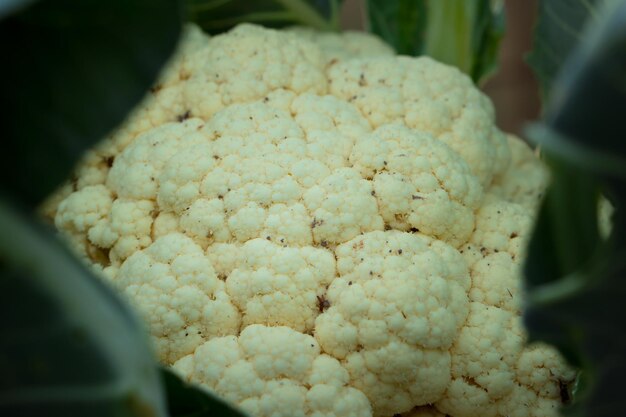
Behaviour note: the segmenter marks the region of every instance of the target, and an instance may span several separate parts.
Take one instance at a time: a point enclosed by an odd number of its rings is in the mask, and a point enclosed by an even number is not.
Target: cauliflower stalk
[[[554,416],[560,402],[560,388],[574,379],[574,374],[551,347],[527,344],[520,320],[520,266],[536,207],[547,180],[546,171],[524,143],[497,130],[490,101],[458,70],[428,59],[397,56],[379,40],[366,34],[321,34],[305,29],[277,31],[246,24],[211,39],[190,25],[174,58],[145,101],[118,130],[84,157],[73,182],[60,190],[45,209],[74,248],[135,304],[147,323],[160,360],[189,380],[204,386],[256,416],[424,416],[447,415],[455,417]]]

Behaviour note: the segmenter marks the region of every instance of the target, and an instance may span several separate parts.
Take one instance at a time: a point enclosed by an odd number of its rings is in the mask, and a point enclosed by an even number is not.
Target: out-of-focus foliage
[[[75,162],[84,150],[98,141],[125,118],[129,110],[139,101],[158,75],[160,68],[175,48],[181,25],[181,9],[178,2],[167,0],[112,0],[106,1],[86,0],[79,2],[64,0],[41,0],[23,8],[13,7],[14,13],[0,20],[0,33],[3,63],[0,67],[0,76],[5,81],[0,101],[3,124],[3,160],[0,166],[1,190],[34,206],[66,179]]]
[[[4,197],[0,201],[0,260],[0,333],[0,416],[82,416],[132,416],[141,415],[166,416],[166,408],[159,376],[143,330],[127,306],[119,300],[113,291],[89,273],[51,232],[25,215],[20,214]]]
[[[535,66],[550,75],[544,79],[545,95],[550,98],[546,105],[544,123],[529,130],[530,139],[538,143],[552,170],[552,182],[544,201],[530,246],[526,268],[527,304],[525,319],[532,339],[546,341],[557,345],[581,371],[574,402],[566,411],[567,416],[598,417],[621,415],[625,409],[623,376],[626,371],[626,323],[622,320],[626,313],[626,245],[624,205],[626,201],[626,132],[620,113],[626,106],[626,1],[610,3],[597,10],[597,20],[582,36],[583,40],[564,64],[551,62],[543,67],[541,59],[553,59],[538,52],[534,54]],[[611,232],[608,238],[601,237],[598,225],[598,198],[602,192],[614,206]],[[536,43],[539,52],[547,40],[543,38],[541,24],[537,30]],[[561,68],[553,83],[551,71]],[[546,12],[549,1],[545,1],[542,10]],[[577,19],[569,26],[577,27]]]
[[[546,95],[551,89],[552,84],[560,69],[568,57],[584,36],[584,30],[588,22],[597,22],[601,13],[599,9],[606,0],[539,0],[538,5],[538,17],[534,35],[533,48],[527,59],[528,63],[534,71],[540,84],[541,92],[545,101]]]
[[[165,378],[169,408],[166,403],[163,382],[141,326],[123,301],[79,262],[52,233],[35,219],[32,209],[67,177],[80,155],[122,121],[151,85],[176,45],[181,25],[180,4],[169,0],[123,0],[74,2],[43,0],[36,2],[16,0],[0,4],[0,30],[4,65],[0,66],[0,75],[6,80],[0,101],[3,118],[3,158],[0,176],[0,334],[0,416],[117,416],[233,416],[241,414],[225,410],[222,403],[198,390],[195,402],[212,405],[211,412],[190,414],[173,407],[171,401],[186,397],[190,389],[172,374]]]
[[[0,19],[28,6],[35,0],[5,0],[0,3]]]
[[[497,66],[497,54],[499,44],[504,32],[504,13],[501,1],[470,0],[367,0],[369,29],[380,36],[394,47],[399,54],[416,55],[428,55],[442,62],[456,66],[469,75],[478,83],[494,72]]]
[[[164,382],[167,394],[168,412],[171,417],[244,417],[241,411],[237,411],[231,406],[202,388],[191,385],[184,382],[172,371],[166,368],[161,368],[161,375]]]
[[[217,33],[225,31],[238,24],[244,22],[256,23],[269,27],[282,27],[292,25],[301,25],[308,26],[321,30],[339,30],[339,11],[342,0],[258,0],[254,1],[244,0],[185,0],[189,19],[197,23],[209,33]]]

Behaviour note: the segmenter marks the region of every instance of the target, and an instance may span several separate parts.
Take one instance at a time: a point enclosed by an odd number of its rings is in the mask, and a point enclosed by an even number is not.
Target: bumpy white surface
[[[159,358],[189,380],[199,383],[257,416],[454,416],[554,416],[559,402],[559,386],[575,377],[553,350],[544,346],[526,347],[520,320],[520,266],[536,206],[547,181],[546,172],[527,146],[495,128],[491,104],[461,72],[426,58],[397,57],[378,39],[364,34],[324,35],[307,30],[276,31],[243,24],[225,34],[209,38],[193,26],[187,28],[180,49],[146,99],[122,127],[84,157],[74,177],[44,208],[73,247],[130,299],[148,324]]]
[[[321,352],[318,342],[313,337],[296,331],[289,327],[271,327],[255,324],[246,327],[239,336],[215,338],[198,347],[193,355],[183,358],[174,365],[174,369],[194,381],[205,383],[226,399],[238,404],[252,415],[263,415],[281,417],[327,416],[348,417],[371,417],[371,408],[367,397],[360,391],[350,386],[350,376],[337,360]]]

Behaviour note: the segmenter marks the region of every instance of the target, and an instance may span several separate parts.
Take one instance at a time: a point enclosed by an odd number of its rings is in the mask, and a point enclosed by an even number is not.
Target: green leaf
[[[73,257],[51,231],[21,213],[0,195],[0,333],[0,416],[166,416],[166,408],[160,378],[143,330],[129,308],[100,280],[92,276],[85,266]]]
[[[535,29],[532,51],[527,57],[527,61],[537,76],[544,101],[549,96],[553,81],[566,60],[574,49],[583,38],[583,34],[588,22],[598,21],[601,7],[608,0],[538,0],[538,22]]]
[[[601,242],[598,223],[598,203],[600,188],[598,178],[584,171],[573,168],[565,161],[555,156],[545,156],[552,172],[552,182],[547,191],[538,216],[536,232],[531,241],[528,259],[534,260],[535,253],[542,267],[528,275],[531,282],[544,283],[556,278],[565,276],[584,267],[593,255]],[[535,244],[542,250],[534,252]]]
[[[208,32],[214,34],[223,32],[242,22],[254,23],[276,28],[294,25],[300,25],[309,26],[324,31],[334,31],[339,30],[339,10],[342,0],[259,0],[254,2],[246,0],[185,0],[189,19],[195,22]]]
[[[540,146],[552,171],[553,178],[531,239],[525,267],[527,302],[524,315],[531,339],[554,343],[582,372],[574,403],[564,411],[567,416],[588,417],[606,417],[623,414],[625,408],[623,375],[626,371],[626,303],[626,146],[623,142],[626,130],[620,115],[626,106],[626,0],[607,4],[560,70],[557,78],[552,82],[543,125],[537,125],[528,131],[529,138]],[[598,196],[600,192],[607,196],[614,207],[612,231],[608,239],[601,238],[598,232]]]
[[[576,395],[574,403],[565,415],[569,416],[608,417],[622,414],[626,404],[623,394],[624,387],[623,376],[626,371],[626,329],[623,323],[624,311],[624,300],[626,296],[626,267],[621,263],[600,271],[592,279],[584,278],[588,283],[578,291],[565,297],[544,298],[537,290],[527,298],[532,305],[525,314],[526,325],[532,330],[532,339],[550,342],[559,347],[574,364],[582,367],[585,378],[584,385]],[[621,257],[626,255],[623,251]]]
[[[368,0],[367,3],[369,30],[378,35],[395,48],[396,52],[400,54],[413,56],[422,54],[424,48],[425,36],[425,31],[427,20],[427,2],[422,0],[398,0],[394,1],[372,0]]]
[[[440,61],[457,67],[469,75],[478,83],[494,72],[497,65],[497,54],[499,44],[504,32],[504,14],[501,2],[477,0],[368,0],[368,18],[370,30],[380,36],[395,48],[398,53],[408,55],[428,55]]]
[[[553,304],[558,304],[570,298],[579,296],[589,284],[589,276],[596,268],[602,245],[598,224],[598,201],[600,190],[600,184],[598,178],[584,171],[574,168],[560,157],[548,156],[547,161],[552,170],[552,182],[543,200],[529,245],[524,269],[527,298],[526,323],[530,331],[530,340],[544,340],[558,347],[572,363],[580,366],[583,360],[580,354],[581,329],[578,322],[568,319],[568,312],[551,310]]]
[[[108,133],[125,118],[130,109],[141,99],[174,49],[180,32],[181,11],[178,2],[169,0],[86,0],[78,2],[67,0],[42,0],[0,22],[0,37],[2,41],[2,58],[5,65],[0,66],[0,75],[5,82],[0,100],[0,110],[3,116],[3,158],[0,171],[2,189],[32,206],[38,203],[64,180],[83,151]]]
[[[566,416],[607,417],[621,415],[626,405],[623,394],[625,386],[623,376],[626,371],[626,326],[623,320],[625,315],[624,300],[626,296],[626,245],[616,246],[614,241],[603,246],[604,256],[596,255],[591,267],[579,270],[555,282],[539,286],[533,286],[528,290],[525,322],[530,331],[531,340],[542,340],[556,345],[571,362],[582,369],[583,386],[577,389],[574,402],[566,411]],[[624,217],[623,205],[620,204],[616,212],[619,217]],[[616,225],[622,234],[626,224],[621,220]],[[549,252],[542,255],[549,256]]]
[[[200,387],[189,384],[180,379],[175,373],[166,368],[161,368],[161,375],[166,387],[169,417],[244,417],[247,415],[231,406]]]
[[[599,29],[585,33],[585,40],[571,57],[559,78],[553,84],[551,99],[546,106],[545,119],[554,129],[573,140],[576,145],[602,152],[607,155],[621,156],[623,162],[626,155],[626,126],[623,121],[623,113],[626,106],[626,5],[622,0],[620,8],[614,1],[601,10],[606,17]],[[626,164],[621,163],[621,172],[626,174]]]
[[[0,2],[0,19],[1,19],[26,7],[36,0],[5,0],[2,2]]]

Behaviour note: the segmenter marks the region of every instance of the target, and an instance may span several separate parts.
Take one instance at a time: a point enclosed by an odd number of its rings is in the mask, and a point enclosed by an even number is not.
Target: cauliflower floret
[[[91,150],[86,153],[79,162],[77,167],[75,176],[76,180],[73,185],[78,189],[81,189],[87,186],[97,185],[105,183],[113,161],[112,159],[105,158],[97,152]]]
[[[231,336],[212,339],[199,347],[194,354],[183,358],[173,366],[190,381],[203,384],[217,394],[234,403],[238,404],[252,415],[260,417],[268,416],[277,417],[315,416],[326,417],[365,417],[373,415],[367,398],[362,392],[348,385],[349,379],[348,373],[336,359],[320,353],[319,345],[314,338],[287,327],[267,327],[260,325],[252,325],[245,328],[239,337]]]
[[[109,262],[105,262],[105,267],[110,263],[118,267],[124,259],[136,251],[146,247],[153,241],[153,222],[156,215],[154,200],[158,184],[157,180],[163,165],[183,144],[187,146],[207,140],[196,131],[205,123],[197,118],[179,123],[168,123],[144,133],[131,144],[111,163],[113,167],[107,170],[105,184],[92,185],[81,187],[62,202],[56,215],[56,224],[59,229],[69,231],[75,241],[72,245],[86,248],[80,252],[89,252],[94,247],[109,251]],[[93,211],[94,205],[100,205],[99,213],[89,213],[89,222],[85,224],[84,213]],[[74,232],[87,232],[87,241]],[[86,166],[81,165],[82,173]]]
[[[336,64],[329,71],[330,93],[354,104],[375,128],[388,123],[397,122],[414,129],[430,133],[448,145],[464,159],[483,186],[489,185],[493,177],[506,169],[510,156],[505,136],[493,124],[494,114],[492,106],[488,99],[475,88],[469,78],[462,74],[458,69],[441,64],[427,57],[412,58],[406,57],[381,57],[347,61]]]
[[[55,212],[54,222],[57,229],[64,231],[64,239],[80,256],[92,261],[93,263],[106,266],[110,263],[108,255],[99,250],[97,245],[91,243],[91,238],[97,238],[100,230],[105,227],[114,203],[113,194],[105,185],[87,186],[77,191],[63,190],[66,197],[59,202]],[[107,239],[112,242],[118,236],[112,236]]]
[[[524,349],[520,356],[516,368],[516,378],[519,384],[533,391],[537,396],[549,399],[559,399],[561,395],[561,389],[576,378],[576,371],[566,364],[564,360],[554,347],[540,343],[535,343]]]
[[[521,385],[515,385],[511,393],[506,401],[501,401],[498,405],[499,415],[509,417],[558,417],[562,415],[560,412],[560,401],[554,398],[549,398],[538,395],[533,391]]]
[[[209,261],[200,247],[187,237],[179,233],[168,235],[159,239],[146,249],[135,253],[124,262],[113,281],[116,287],[130,298],[148,324],[160,360],[167,364],[171,364],[182,357],[191,353],[205,341],[214,337],[238,333],[240,324],[240,315],[225,290],[224,283],[217,278]]]
[[[466,244],[461,247],[461,251],[469,267],[472,285],[468,293],[470,300],[490,306],[497,307],[520,315],[522,304],[521,298],[522,286],[522,261],[524,257],[523,249],[528,241],[532,220],[531,215],[527,209],[517,204],[499,199],[492,194],[488,194],[476,215],[476,228]]]
[[[465,242],[474,229],[474,211],[481,202],[482,192],[480,185],[463,160],[459,157],[447,146],[435,140],[430,135],[412,131],[403,125],[393,124],[383,126],[370,135],[365,137],[356,144],[351,155],[351,161],[364,177],[372,179],[377,200],[384,220],[394,229],[407,230],[416,229],[423,233],[440,238],[457,246]]]
[[[269,31],[258,26],[243,23],[227,33],[213,37],[205,53],[197,57],[183,91],[183,98],[185,106],[193,115],[207,119],[219,110],[232,104],[250,102],[261,99],[276,90],[287,90],[298,95],[308,92],[323,94],[327,89],[327,81],[324,75],[324,61],[321,51],[312,44],[297,36],[286,32]]]
[[[91,229],[88,236],[90,245],[108,251],[109,262],[105,266],[112,265],[118,268],[123,261],[132,254],[150,245],[153,240],[151,234],[155,211],[155,205],[153,201],[118,198],[112,203],[110,211],[104,220]]]
[[[452,382],[443,398],[436,403],[437,408],[451,415],[463,417],[496,416],[498,411],[494,401],[510,393],[514,385],[516,361],[522,349],[523,335],[517,316],[507,310],[472,302],[467,320],[451,350],[452,362]]]
[[[72,234],[79,234],[77,233],[89,234],[94,227],[105,219],[112,208],[113,200],[113,193],[104,185],[89,186],[68,194],[67,197],[60,202],[56,211],[55,222],[56,227]]]
[[[449,382],[450,348],[467,314],[467,301],[466,290],[469,285],[469,278],[460,254],[449,246],[421,235],[393,231],[368,233],[339,246],[336,251],[339,276],[330,286],[326,297],[330,308],[316,319],[315,335],[323,349],[334,357],[341,359],[350,373],[353,385],[363,391],[371,401],[376,415],[388,415],[406,411],[414,406],[434,402],[440,397]]]
[[[503,199],[521,205],[528,211],[533,212],[537,209],[549,181],[549,172],[547,167],[536,156],[528,145],[519,138],[512,135],[507,135],[508,144],[511,151],[511,160],[510,165],[503,175],[495,178],[493,183],[489,186],[489,193],[497,195]]]
[[[435,404],[438,410],[456,417],[496,417],[513,415],[523,417],[537,416],[546,417],[557,417],[561,387],[571,384],[575,377],[575,371],[567,365],[554,348],[537,344],[525,346],[526,339],[519,316],[509,311],[475,302],[473,302],[465,325],[451,350],[452,360],[452,380],[445,395]]]
[[[183,231],[207,244],[214,242],[246,241],[253,238],[270,236],[284,244],[299,245],[338,243],[349,239],[362,232],[384,228],[371,184],[351,168],[344,167],[357,136],[368,132],[367,126],[355,110],[333,98],[304,95],[292,104],[293,116],[262,102],[232,106],[217,114],[202,130],[213,142],[186,148],[170,159],[163,170],[158,198],[160,206],[179,214]],[[330,115],[316,109],[327,106],[337,111]],[[289,215],[289,228],[276,222]]]
[[[374,35],[368,33],[356,31],[345,31],[340,33],[328,32],[321,32],[305,27],[295,27],[288,30],[296,34],[300,37],[314,43],[321,49],[327,65],[331,65],[339,61],[365,57],[390,56],[394,56],[394,50],[380,39]]]
[[[509,254],[504,252],[485,255],[470,266],[470,272],[472,280],[472,285],[468,294],[471,301],[479,302],[484,304],[501,308],[517,314],[521,312],[521,266],[519,262],[515,262]]]
[[[312,214],[312,225],[314,241],[324,246],[327,242],[338,243],[343,242],[367,231],[383,229],[384,223],[377,206],[372,183],[363,179],[354,169],[344,168],[334,172],[323,180],[320,184],[310,188],[303,196],[305,204]]]
[[[514,203],[499,199],[492,194],[488,194],[476,215],[476,227],[468,242],[460,248],[469,267],[472,283],[469,293],[470,300],[497,307],[519,314],[521,310],[521,293],[523,249],[528,240],[532,223],[532,216],[528,209]]]
[[[494,198],[488,195],[477,213],[475,230],[469,240],[470,244],[479,249],[482,255],[503,252],[508,253],[512,259],[519,262],[525,256],[524,249],[532,226],[533,216],[523,206]]]
[[[216,272],[220,278],[225,280],[238,265],[242,265],[245,261],[243,258],[240,244],[220,243],[215,243],[207,249],[206,253],[213,265]]]
[[[157,180],[166,161],[174,155],[182,148],[206,141],[206,137],[197,132],[205,123],[199,119],[191,119],[178,123],[170,123],[164,124],[141,135],[131,144],[114,160],[106,182],[108,187],[120,197],[136,199],[155,199],[158,185]]]
[[[241,263],[230,273],[226,284],[227,290],[233,301],[243,313],[243,325],[255,324],[276,325],[286,325],[300,332],[311,331],[316,317],[319,311],[318,300],[325,293],[326,288],[335,277],[335,259],[329,251],[312,247],[298,248],[283,247],[264,239],[256,239],[246,242],[241,249]]]
[[[566,364],[555,348],[544,344],[535,343],[525,348],[518,360],[516,367],[516,382],[510,395],[498,402],[499,415],[517,417],[556,417],[560,415],[559,408],[562,392],[576,379],[576,371]]]

